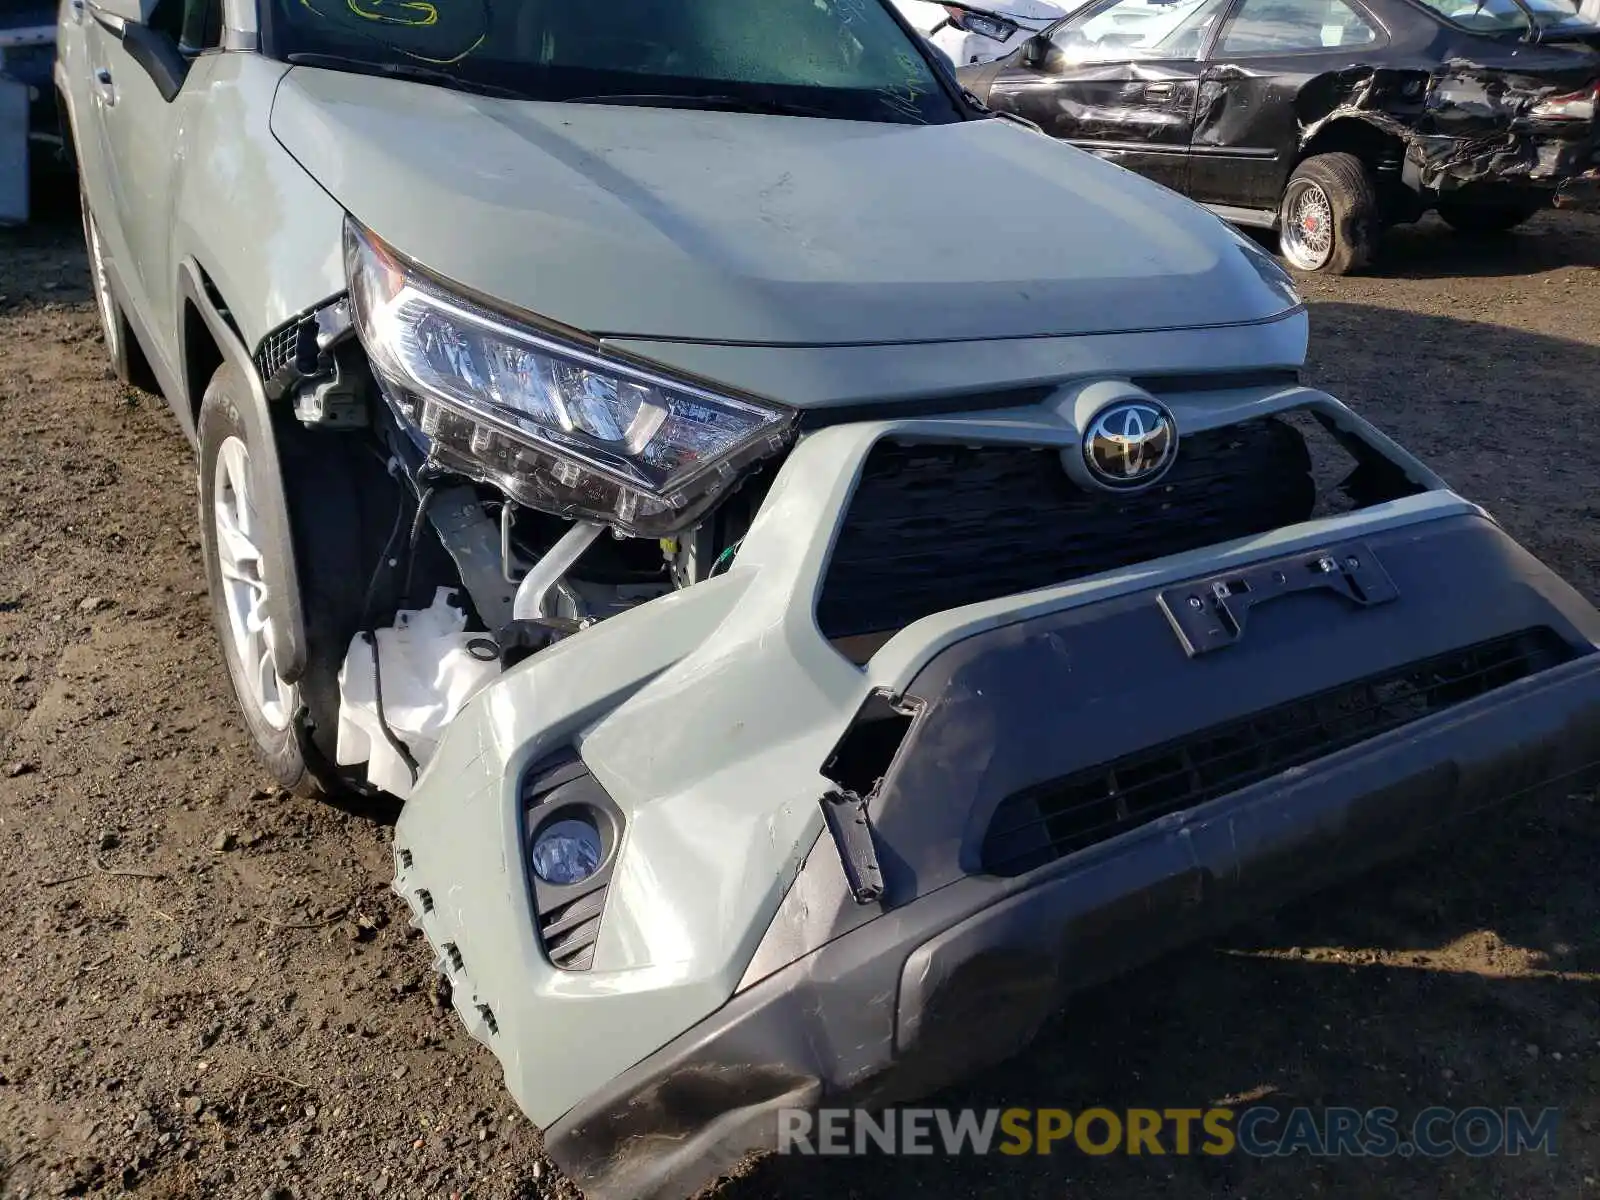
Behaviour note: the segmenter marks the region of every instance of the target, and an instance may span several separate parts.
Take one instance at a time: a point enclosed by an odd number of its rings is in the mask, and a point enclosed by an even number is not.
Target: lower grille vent
[[[1016,876],[1175,812],[1184,811],[1439,712],[1571,659],[1575,652],[1549,629],[1534,629],[1432,657],[1189,735],[1181,740],[1104,763],[1008,797],[997,810],[987,832],[982,855],[986,872],[1004,876]]]

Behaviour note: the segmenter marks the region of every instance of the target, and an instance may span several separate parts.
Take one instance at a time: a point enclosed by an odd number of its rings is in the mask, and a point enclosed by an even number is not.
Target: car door
[[[78,167],[79,181],[92,209],[98,213],[110,207],[109,170],[105,162],[104,139],[92,62],[97,26],[89,14],[86,0],[66,0],[62,7],[57,29],[57,49],[58,75],[67,96],[67,112],[62,115],[69,125]]]
[[[140,329],[145,350],[157,352],[169,366],[176,360],[175,274],[172,260],[172,194],[179,132],[186,107],[204,90],[211,59],[204,51],[220,47],[220,0],[187,0],[198,15],[190,14],[189,27],[215,32],[216,46],[192,45],[179,52],[186,24],[186,0],[162,0],[146,5],[147,19],[143,25],[120,21],[96,6],[95,0],[85,0],[92,18],[89,45],[92,85],[107,177],[108,204],[95,206],[97,224],[109,244],[131,317]],[[213,8],[219,18],[207,25],[203,14]]]
[[[1240,0],[1224,22],[1201,76],[1190,164],[1190,195],[1199,202],[1256,214],[1262,224],[1275,214],[1286,179],[1299,151],[1301,132],[1295,101],[1304,86],[1317,76],[1329,75],[1335,88],[1341,75],[1366,75],[1361,60],[1386,46],[1388,38],[1380,23],[1355,0]]]
[[[1030,119],[1050,134],[1108,158],[1176,190],[1187,190],[1188,158],[1205,42],[1228,0],[1095,0],[1030,44],[1000,71],[989,94],[990,105]]]

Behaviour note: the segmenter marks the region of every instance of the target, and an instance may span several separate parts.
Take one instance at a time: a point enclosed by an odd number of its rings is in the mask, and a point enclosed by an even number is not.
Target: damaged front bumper
[[[1415,495],[1058,586],[927,615],[851,657],[819,633],[816,602],[865,456],[883,437],[967,441],[1067,439],[1040,413],[841,425],[811,434],[786,461],[731,571],[562,641],[485,687],[446,731],[398,825],[396,886],[434,947],[466,1026],[502,1060],[508,1085],[562,1167],[592,1196],[686,1195],[745,1154],[774,1144],[778,1109],[836,1102],[878,1104],[920,1094],[1017,1050],[1070,989],[1103,979],[1238,916],[1352,872],[1496,801],[1580,787],[1600,773],[1600,614],[1519,548],[1486,517],[1330,398],[1317,399],[1347,429],[1377,440],[1425,486]],[[622,831],[599,888],[557,905],[529,882],[526,837],[550,806],[602,801]],[[865,798],[871,848],[828,834],[820,800],[840,793]],[[1175,402],[1181,428],[1223,418]],[[1305,394],[1259,398],[1261,408],[1304,402]]]
[[[1600,660],[1592,658],[1471,705],[1425,729],[1407,730],[1328,759],[1290,779],[1266,782],[1019,881],[971,878],[852,932],[742,991],[717,1013],[608,1084],[545,1132],[546,1149],[589,1196],[689,1195],[755,1151],[776,1149],[781,1110],[847,1106],[882,1107],[928,1094],[1021,1051],[1071,991],[1105,980],[1268,905],[1289,899],[1399,853],[1447,824],[1496,801],[1577,787],[1600,768]]]

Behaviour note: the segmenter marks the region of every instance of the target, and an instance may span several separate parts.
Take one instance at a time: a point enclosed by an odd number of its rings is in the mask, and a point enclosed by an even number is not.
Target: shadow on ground
[[[1569,266],[1600,267],[1600,237],[1571,235],[1570,225],[1559,218],[1542,216],[1504,235],[1474,237],[1458,234],[1438,219],[1430,218],[1416,225],[1398,227],[1386,232],[1381,253],[1371,273],[1386,278],[1435,279],[1529,276]],[[1600,228],[1600,218],[1588,218]]]

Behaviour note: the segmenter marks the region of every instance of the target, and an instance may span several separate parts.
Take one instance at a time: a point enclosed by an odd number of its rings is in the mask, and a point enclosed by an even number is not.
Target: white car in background
[[[893,4],[913,27],[958,66],[988,62],[1009,54],[1025,41],[1074,9],[1077,4],[1060,4],[1045,0],[996,0],[976,6],[934,3],[927,0],[892,0]]]

